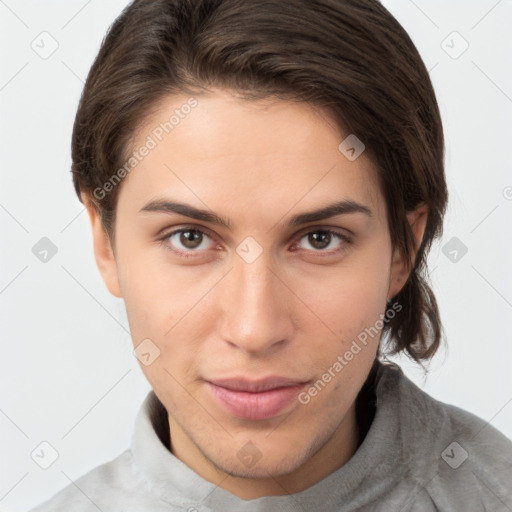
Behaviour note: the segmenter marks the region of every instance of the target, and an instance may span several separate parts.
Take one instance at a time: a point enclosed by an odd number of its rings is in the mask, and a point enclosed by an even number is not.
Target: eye
[[[301,237],[298,245],[301,248],[305,248],[309,250],[307,247],[301,246],[300,241],[305,240],[308,245],[313,248],[314,252],[325,252],[329,254],[337,253],[345,248],[350,242],[347,236],[332,230],[324,229],[316,229],[305,234]]]
[[[169,232],[162,236],[160,240],[167,248],[185,257],[193,257],[195,253],[199,253],[214,248],[215,243],[209,235],[204,231],[195,227],[185,227]],[[336,254],[346,249],[351,242],[349,238],[343,234],[329,229],[315,229],[302,235],[294,246],[293,251],[296,247],[317,253],[324,253],[328,255]],[[304,240],[309,247],[304,247]]]
[[[187,252],[199,252],[213,247],[213,240],[203,231],[196,228],[182,228],[166,234],[161,240],[168,245],[170,245],[172,249],[182,253]],[[206,240],[211,240],[209,245]]]

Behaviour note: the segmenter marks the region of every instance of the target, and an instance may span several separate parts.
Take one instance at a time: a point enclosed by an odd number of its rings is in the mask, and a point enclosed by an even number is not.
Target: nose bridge
[[[271,296],[271,291],[274,285],[272,281],[275,279],[267,258],[262,256],[250,264],[244,261],[238,261],[235,265],[236,293],[238,297],[241,307],[248,308],[247,313],[252,313],[263,308]]]
[[[253,261],[249,262],[242,257],[236,256],[231,274],[231,286],[227,287],[224,302],[222,327],[222,335],[225,341],[235,345],[247,352],[259,352],[267,350],[274,345],[282,342],[291,336],[291,323],[282,299],[283,290],[278,289],[283,286],[274,274],[269,255],[264,252]]]

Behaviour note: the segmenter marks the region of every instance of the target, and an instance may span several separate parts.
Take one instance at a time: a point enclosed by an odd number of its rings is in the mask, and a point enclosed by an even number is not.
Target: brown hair
[[[386,313],[383,334],[387,333],[392,355],[403,350],[417,362],[432,357],[439,347],[443,330],[435,297],[427,282],[426,255],[434,239],[442,234],[442,223],[447,201],[447,190],[444,173],[444,142],[441,118],[428,72],[414,44],[396,19],[376,0],[134,0],[113,23],[89,72],[77,112],[72,139],[72,172],[76,194],[86,193],[95,203],[106,231],[113,241],[116,202],[120,186],[114,187],[107,193],[97,194],[126,161],[132,137],[147,115],[164,96],[175,93],[194,94],[213,86],[233,90],[246,99],[258,99],[272,96],[311,103],[328,109],[343,128],[361,139],[377,169],[378,179],[386,201],[391,242],[412,264],[410,277],[392,303],[401,305],[400,313],[391,317]],[[411,254],[415,242],[405,215],[421,203],[428,205],[428,218],[425,233],[414,263]]]

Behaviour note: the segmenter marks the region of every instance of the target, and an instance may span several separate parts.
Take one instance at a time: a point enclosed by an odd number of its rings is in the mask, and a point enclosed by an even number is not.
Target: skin
[[[373,165],[365,153],[350,162],[337,148],[346,135],[326,112],[307,104],[280,100],[246,101],[224,90],[213,89],[210,93],[196,96],[199,104],[124,179],[119,194],[113,246],[88,195],[83,196],[91,221],[97,265],[110,292],[125,301],[134,347],[149,337],[161,353],[150,365],[140,367],[168,412],[172,453],[201,476],[244,499],[298,492],[316,483],[349,461],[361,442],[355,415],[355,400],[376,355],[380,334],[369,338],[367,345],[306,405],[295,400],[283,413],[266,420],[239,419],[225,411],[208,392],[205,380],[243,375],[253,379],[274,374],[315,382],[346,352],[358,334],[376,323],[385,310],[387,300],[397,294],[409,276],[408,264],[392,249],[386,217],[386,205],[375,176]],[[232,229],[172,213],[139,211],[155,198],[173,200],[211,211],[231,221]],[[293,227],[285,226],[289,217],[342,200],[352,200],[368,207],[373,214],[351,213]],[[177,95],[163,98],[157,110],[136,131],[132,149],[141,147],[149,133],[190,97]],[[407,216],[419,247],[428,213],[423,204]],[[262,249],[261,255],[249,264],[235,250],[248,237],[252,237]],[[190,245],[178,234],[160,241],[161,236],[183,227],[204,230],[203,238]],[[250,441],[262,457],[249,468],[236,454]],[[349,243],[332,235],[321,248],[312,236],[320,229],[330,229],[351,238]]]

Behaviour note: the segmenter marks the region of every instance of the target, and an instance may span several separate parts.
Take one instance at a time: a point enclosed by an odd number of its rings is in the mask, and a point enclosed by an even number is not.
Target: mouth
[[[288,411],[294,402],[298,404],[297,397],[301,390],[308,384],[304,381],[274,376],[252,381],[244,378],[224,379],[206,381],[208,389],[216,402],[228,413],[239,418],[254,420],[262,420],[271,418]]]

